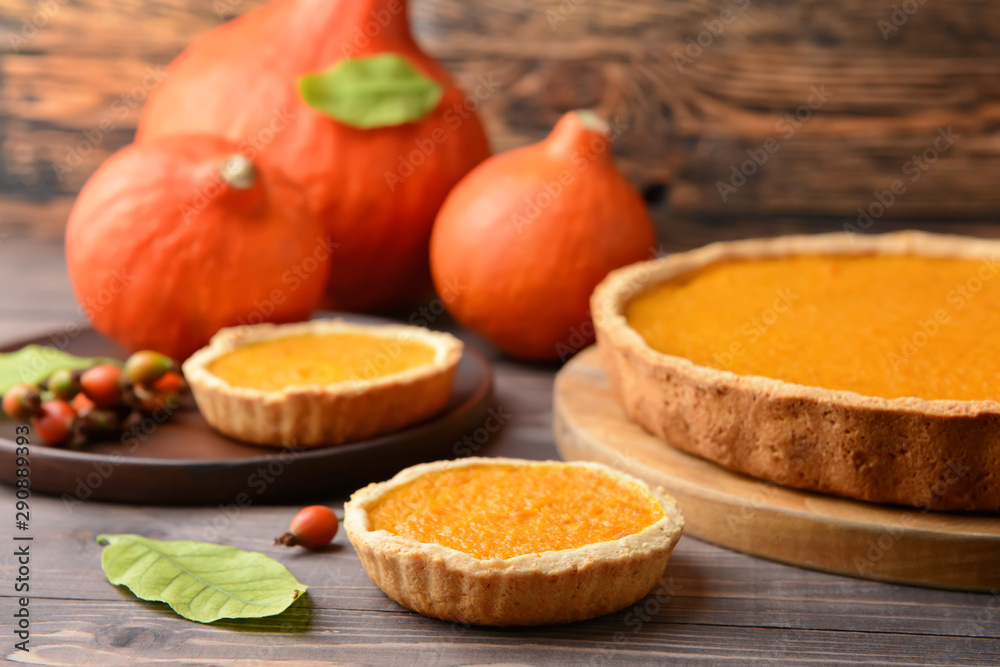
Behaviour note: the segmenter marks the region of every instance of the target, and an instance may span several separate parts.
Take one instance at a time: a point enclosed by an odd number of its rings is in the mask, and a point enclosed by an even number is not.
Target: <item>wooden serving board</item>
[[[742,552],[798,566],[862,578],[953,589],[988,591],[1000,588],[1000,516],[993,514],[946,514],[901,507],[877,505],[787,488],[729,471],[713,463],[677,450],[630,421],[621,409],[601,368],[596,347],[576,355],[556,376],[554,402],[555,437],[560,452],[566,460],[589,460],[604,463],[660,486],[677,499],[686,518],[685,534]]]
[[[467,345],[458,366],[448,405],[438,416],[398,431],[367,440],[329,447],[293,450],[257,446],[232,440],[212,430],[193,404],[163,424],[143,423],[143,428],[114,441],[92,443],[77,451],[43,446],[34,435],[30,435],[30,478],[33,491],[57,494],[70,504],[91,499],[162,505],[246,505],[252,502],[318,501],[333,494],[355,490],[370,482],[387,479],[400,469],[423,461],[457,457],[456,444],[484,423],[492,391],[492,369],[485,358]],[[103,356],[124,359],[126,353],[92,329],[83,329],[66,342],[64,350],[82,356]],[[0,420],[0,481],[11,484],[15,478],[15,423]],[[55,337],[44,336],[1,347],[4,352],[30,343],[52,345]],[[369,323],[383,321],[376,318],[348,315],[344,319]]]

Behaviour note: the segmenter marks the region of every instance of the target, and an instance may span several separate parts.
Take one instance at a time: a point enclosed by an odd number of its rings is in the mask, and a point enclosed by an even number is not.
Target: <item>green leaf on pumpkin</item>
[[[353,127],[367,129],[404,124],[422,119],[436,108],[443,93],[441,84],[423,75],[407,60],[397,54],[388,53],[360,58],[343,59],[324,73],[302,75],[299,81],[300,94],[309,106]]]
[[[307,589],[280,563],[260,553],[246,552],[234,547],[191,541],[159,541],[132,534],[98,535],[98,543],[107,545],[102,553],[102,566],[111,584],[127,586],[139,599],[166,602],[180,616],[202,623],[208,623],[225,618],[257,618],[275,615],[284,611]]]

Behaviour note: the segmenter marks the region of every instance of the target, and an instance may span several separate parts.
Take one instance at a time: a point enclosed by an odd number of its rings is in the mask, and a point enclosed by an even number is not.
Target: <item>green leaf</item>
[[[387,53],[361,58],[348,58],[339,62],[324,73],[303,75],[299,81],[300,94],[309,106],[353,127],[365,129],[397,125],[418,121],[435,109],[444,91],[440,84],[417,71],[409,61],[397,54]]]
[[[190,541],[159,541],[132,534],[98,535],[98,543],[107,545],[102,554],[102,566],[111,583],[126,586],[140,599],[166,602],[178,614],[191,620],[207,623],[226,618],[257,618],[275,615],[285,610],[307,589],[280,563],[262,554],[243,551],[233,547]]]
[[[75,369],[82,369],[101,364],[123,365],[120,361],[99,357],[88,358],[78,357],[53,347],[32,344],[10,353],[0,353],[0,396],[12,386],[19,383],[36,384],[56,371],[64,368]]]

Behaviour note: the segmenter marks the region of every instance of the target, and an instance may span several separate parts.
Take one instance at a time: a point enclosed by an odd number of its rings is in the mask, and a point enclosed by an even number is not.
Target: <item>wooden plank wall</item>
[[[990,219],[1000,212],[1000,189],[993,185],[1000,167],[1000,5],[990,0],[838,0],[477,0],[412,0],[412,21],[419,40],[448,65],[470,92],[484,76],[499,86],[482,100],[481,110],[497,150],[540,139],[564,110],[590,106],[619,121],[623,129],[615,148],[622,166],[650,198],[673,216],[732,220],[753,216],[847,216],[851,219],[898,179],[906,189],[884,213],[885,217]],[[106,156],[131,140],[138,108],[159,71],[196,35],[261,3],[257,0],[6,0],[0,7],[0,234],[59,237],[75,193]],[[958,137],[929,164],[912,164],[949,126]],[[755,169],[746,160],[766,155],[766,162]],[[742,183],[732,169],[755,172]]]
[[[883,214],[891,218],[987,218],[1000,213],[1000,189],[993,186],[1000,169],[1000,4],[989,0],[792,0],[664,0],[626,3],[614,0],[569,0],[543,4],[533,0],[422,0],[414,11],[420,34],[455,71],[494,71],[509,86],[486,111],[502,120],[501,143],[539,138],[563,110],[594,105],[609,116],[621,115],[628,126],[615,151],[634,180],[645,189],[666,184],[672,213],[737,218],[750,215],[851,216],[899,179],[906,190]],[[950,126],[959,137],[931,163],[911,164]],[[763,149],[768,158],[743,185],[731,174]],[[737,192],[721,197],[718,184],[734,178]],[[517,34],[516,41],[498,37]]]
[[[107,156],[131,141],[140,106],[159,69],[167,65],[192,38],[221,22],[210,0],[6,0],[0,7],[0,149],[0,232],[48,237],[60,235],[74,197],[87,178]],[[256,0],[231,0],[239,12],[260,3]]]

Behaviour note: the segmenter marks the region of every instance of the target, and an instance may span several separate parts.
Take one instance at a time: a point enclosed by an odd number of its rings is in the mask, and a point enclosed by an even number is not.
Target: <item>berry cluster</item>
[[[45,443],[54,446],[76,446],[93,439],[104,439],[126,429],[129,422],[159,410],[172,414],[180,407],[182,394],[187,390],[186,382],[178,372],[173,360],[157,352],[139,351],[130,356],[122,369],[106,363],[84,370],[59,369],[38,385],[20,384],[13,386],[3,395],[2,410],[13,420],[31,423],[34,431]]]

